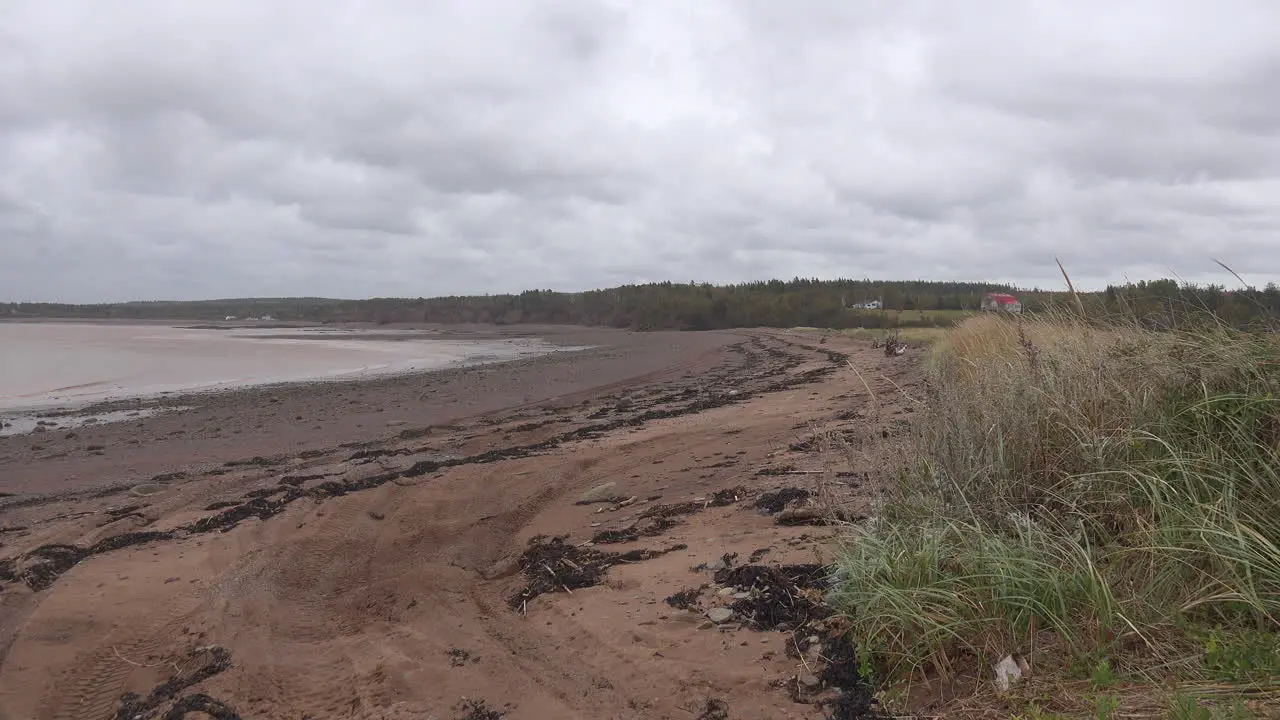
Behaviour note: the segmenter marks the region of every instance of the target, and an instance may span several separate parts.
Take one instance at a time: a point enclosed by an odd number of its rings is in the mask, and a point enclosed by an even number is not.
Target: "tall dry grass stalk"
[[[1273,633],[1280,627],[1280,345],[1272,335],[1239,333],[1211,323],[1193,330],[1154,332],[1134,324],[1094,327],[1075,313],[1027,319],[987,316],[970,319],[931,351],[926,361],[930,392],[927,408],[917,415],[915,446],[918,459],[903,473],[878,519],[851,533],[842,555],[836,600],[846,611],[869,659],[889,678],[929,665],[944,671],[959,654],[972,653],[988,658],[1031,647],[1036,637],[1048,634],[1066,656],[1081,659],[1125,653],[1132,671],[1194,673],[1204,628],[1217,627],[1226,633]]]

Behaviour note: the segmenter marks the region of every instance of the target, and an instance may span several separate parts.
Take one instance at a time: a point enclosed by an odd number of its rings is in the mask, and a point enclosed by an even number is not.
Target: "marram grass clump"
[[[1217,643],[1276,632],[1280,615],[1280,342],[1272,334],[1249,334],[1210,324],[1192,330],[1154,331],[1133,325],[1097,327],[1071,315],[1027,319],[980,317],[968,321],[932,349],[926,363],[931,398],[916,425],[914,464],[903,471],[874,523],[851,532],[839,562],[841,579],[834,600],[847,611],[868,664],[889,682],[925,668],[947,674],[961,657],[987,662],[1050,643],[1063,663],[1094,663],[1099,658],[1122,657],[1125,669],[1149,682],[1222,680],[1211,672],[1206,634],[1211,628]]]

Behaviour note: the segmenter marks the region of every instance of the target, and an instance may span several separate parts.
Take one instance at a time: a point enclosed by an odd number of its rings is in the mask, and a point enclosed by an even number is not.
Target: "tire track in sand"
[[[148,677],[158,668],[169,668],[173,658],[182,657],[186,648],[182,646],[187,617],[199,606],[201,599],[198,593],[185,591],[170,599],[158,615],[144,627],[117,637],[109,637],[93,649],[78,656],[61,675],[48,694],[43,705],[49,708],[52,720],[106,720],[112,717],[131,678],[135,673],[146,673]]]

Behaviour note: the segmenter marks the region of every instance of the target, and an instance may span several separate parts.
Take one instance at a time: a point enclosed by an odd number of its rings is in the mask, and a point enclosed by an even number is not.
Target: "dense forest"
[[[979,307],[983,295],[991,291],[1017,294],[1028,313],[1076,303],[1067,293],[1017,289],[1006,285],[948,282],[850,280],[823,281],[797,278],[718,286],[707,284],[655,283],[573,293],[538,290],[502,295],[344,300],[317,298],[259,298],[180,302],[164,301],[90,305],[0,303],[0,317],[220,320],[226,318],[321,322],[537,323],[606,326],[641,330],[664,329],[696,330],[761,326],[786,327],[807,326],[832,328],[948,325]],[[1091,315],[1122,314],[1155,324],[1176,323],[1181,316],[1210,312],[1226,322],[1243,326],[1280,316],[1280,290],[1272,283],[1265,288],[1229,291],[1220,286],[1200,286],[1161,280],[1110,287],[1101,292],[1081,293],[1080,300]],[[882,310],[856,307],[874,301],[882,303]]]

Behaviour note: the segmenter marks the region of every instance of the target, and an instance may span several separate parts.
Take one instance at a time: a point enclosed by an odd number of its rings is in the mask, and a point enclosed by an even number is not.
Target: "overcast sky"
[[[966,279],[1059,286],[1055,255],[1082,285],[1176,275],[1188,280],[1221,280],[1210,257],[1227,262],[1254,284],[1280,279],[1280,0],[398,0],[0,0],[0,300],[83,301],[295,295],[356,297],[516,291],[531,287],[571,290],[659,280],[727,282],[789,276]]]

